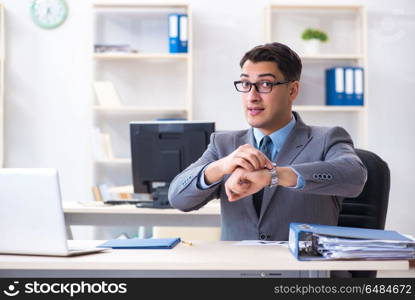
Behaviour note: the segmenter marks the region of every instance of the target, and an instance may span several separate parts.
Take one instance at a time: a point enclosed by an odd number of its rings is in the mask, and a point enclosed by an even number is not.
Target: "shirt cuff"
[[[288,187],[288,188],[295,189],[302,189],[304,186],[304,180],[301,174],[297,172],[294,168],[291,167],[292,170],[296,173],[297,177],[297,182],[296,186],[292,187]]]
[[[208,189],[221,182],[221,180],[219,180],[209,185],[205,182],[205,170],[209,165],[208,163],[202,170],[200,173],[197,184],[198,188],[204,190]]]

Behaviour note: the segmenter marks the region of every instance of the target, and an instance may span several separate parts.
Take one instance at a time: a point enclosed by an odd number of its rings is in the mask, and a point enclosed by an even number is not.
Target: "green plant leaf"
[[[306,28],[308,29],[304,30],[301,36],[301,37],[303,40],[307,40],[316,39],[322,41],[320,42],[324,42],[328,41],[328,35],[324,32],[317,29],[310,28]]]

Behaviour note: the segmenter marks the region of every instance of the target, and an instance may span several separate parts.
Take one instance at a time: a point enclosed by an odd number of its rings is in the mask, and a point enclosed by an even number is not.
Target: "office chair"
[[[390,185],[390,171],[386,162],[381,159],[378,155],[366,150],[356,149],[356,153],[366,167],[368,173],[366,183],[360,195],[354,198],[345,198],[343,201],[338,222],[338,226],[367,228],[372,229],[384,229],[388,204]],[[375,278],[377,271],[349,271],[353,277],[358,277]]]

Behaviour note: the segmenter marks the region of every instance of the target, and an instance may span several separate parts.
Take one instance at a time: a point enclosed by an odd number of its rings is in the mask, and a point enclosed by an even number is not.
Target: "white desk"
[[[105,205],[95,202],[89,202],[82,204],[78,202],[63,202],[63,208],[65,216],[66,225],[84,225],[107,226],[189,226],[212,227],[216,227],[220,226],[220,206],[219,202],[213,201],[208,204],[199,210],[190,212],[182,212],[176,209],[166,209],[138,208],[133,205]]]
[[[192,247],[181,243],[171,250],[108,250],[102,253],[68,258],[12,255],[0,255],[0,277],[49,277],[53,276],[66,277],[322,277],[328,275],[328,270],[366,270],[409,271],[409,261],[325,261],[303,262],[297,261],[285,246],[236,246],[234,242],[194,242]],[[95,246],[104,241],[70,241],[71,246],[78,247]]]

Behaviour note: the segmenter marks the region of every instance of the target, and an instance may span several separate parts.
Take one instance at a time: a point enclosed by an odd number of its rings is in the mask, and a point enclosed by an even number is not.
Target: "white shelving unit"
[[[299,54],[302,60],[303,68],[300,86],[300,93],[295,102],[293,109],[299,112],[305,121],[309,124],[327,126],[342,126],[351,134],[356,147],[366,148],[368,143],[367,135],[368,111],[368,75],[366,45],[367,24],[365,7],[356,5],[344,5],[340,6],[328,5],[292,5],[286,2],[279,4],[268,5],[265,10],[265,28],[266,42],[280,42],[289,46]],[[364,68],[365,79],[364,86],[364,106],[327,106],[325,98],[325,70],[336,66],[360,66]],[[329,38],[328,42],[321,44],[319,51],[315,54],[307,54],[304,42],[301,37],[302,32],[309,27],[321,30],[327,33]]]
[[[121,159],[123,158],[118,158],[116,159],[98,160],[94,161],[98,164],[105,164],[114,165],[121,164],[119,165],[126,164],[131,164],[131,159],[125,159],[127,158]]]
[[[301,111],[308,112],[306,111],[325,112],[361,112],[365,110],[365,108],[360,106],[339,106],[319,105],[294,105],[293,108],[296,111]]]
[[[169,59],[173,60],[180,59],[188,59],[188,54],[178,54],[160,53],[156,53],[152,54],[152,53],[122,54],[117,53],[105,54],[97,53],[93,55],[93,58],[98,60],[101,59],[111,60],[118,59]]]
[[[134,121],[143,121],[170,118],[179,118],[192,119],[192,14],[188,4],[164,2],[125,2],[113,0],[104,2],[96,2],[92,4],[94,29],[92,50],[93,70],[93,81],[107,81],[113,84],[120,99],[120,105],[100,105],[94,94],[94,100],[91,108],[94,115],[94,128],[99,128],[101,132],[109,135],[113,157],[94,157],[94,186],[104,183],[110,186],[115,185],[127,185],[132,183],[129,122]],[[168,18],[169,13],[184,13],[188,15],[188,53],[169,53]],[[132,52],[95,52],[95,45],[128,45]]]
[[[5,52],[5,37],[4,39],[5,31],[4,11],[4,7],[0,2],[0,167],[3,167],[4,163],[4,74]]]
[[[151,113],[158,113],[163,114],[161,113],[176,114],[181,114],[185,115],[187,113],[186,109],[175,108],[161,107],[146,107],[130,106],[112,107],[94,106],[94,110],[97,112],[106,113],[115,113],[132,114],[136,114],[140,113],[144,114]]]

